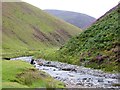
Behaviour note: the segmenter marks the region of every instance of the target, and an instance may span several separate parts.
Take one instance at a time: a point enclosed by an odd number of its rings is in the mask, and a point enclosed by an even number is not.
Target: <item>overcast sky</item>
[[[119,1],[120,0],[21,0],[24,1],[33,5],[41,9],[53,9],[64,10],[78,12],[82,13],[87,14],[96,18],[98,18],[103,15],[103,14],[109,10],[113,7],[117,5]]]

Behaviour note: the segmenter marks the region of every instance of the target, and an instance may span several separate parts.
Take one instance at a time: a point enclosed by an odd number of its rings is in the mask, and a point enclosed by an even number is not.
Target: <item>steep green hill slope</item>
[[[120,27],[118,24],[120,9],[119,7],[119,10],[117,6],[116,6],[108,12],[103,16],[96,21],[93,25],[79,35],[75,37],[74,37],[67,42],[59,51],[59,55],[57,55],[61,58],[58,60],[62,61],[75,64],[87,66],[86,67],[98,68],[102,69],[106,71],[111,71],[118,70],[119,54],[118,54],[120,51],[118,48],[120,44],[119,40],[118,39],[120,31]]]
[[[96,19],[95,18],[85,14],[74,12],[68,11],[56,10],[52,9],[54,10],[50,9],[49,9],[45,10],[45,11],[53,15],[66,21],[67,22],[68,22],[80,28],[84,29],[88,27],[94,22],[95,22]]]
[[[78,28],[70,24],[58,19],[53,16],[49,15],[41,10],[33,6],[23,2],[5,2],[3,3],[2,4],[2,30],[2,41],[3,54],[6,53],[17,52],[15,51],[20,52],[30,50],[39,50],[47,47],[56,47],[60,46],[66,42],[70,37],[77,34],[81,32],[82,31]]]

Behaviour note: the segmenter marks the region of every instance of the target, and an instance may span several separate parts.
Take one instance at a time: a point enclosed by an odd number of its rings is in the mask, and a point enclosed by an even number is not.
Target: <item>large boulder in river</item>
[[[42,66],[43,64],[43,62],[39,62],[41,61],[37,62],[38,65]]]
[[[76,71],[74,72],[78,71],[74,68],[67,67],[63,68],[62,69],[62,70],[67,71]]]

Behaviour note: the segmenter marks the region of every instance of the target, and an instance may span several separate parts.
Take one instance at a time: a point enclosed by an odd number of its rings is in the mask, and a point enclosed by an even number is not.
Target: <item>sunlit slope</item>
[[[53,16],[49,15],[41,10],[33,6],[23,2],[4,2],[2,5],[2,30],[3,52],[15,51],[26,50],[35,50],[46,47],[56,46],[60,46],[66,42],[70,37],[77,34],[81,32],[82,31],[78,28],[70,24],[58,19]]]
[[[86,30],[80,34],[78,36],[74,37],[67,42],[59,51],[61,59],[59,60],[63,61],[80,65],[85,65],[86,67],[99,68],[100,68],[107,71],[111,71],[118,70],[119,55],[119,51],[120,52],[118,48],[120,44],[119,40],[118,39],[120,31],[120,27],[118,23],[119,17],[120,9],[116,6],[108,12],[103,16],[96,21],[93,25]]]

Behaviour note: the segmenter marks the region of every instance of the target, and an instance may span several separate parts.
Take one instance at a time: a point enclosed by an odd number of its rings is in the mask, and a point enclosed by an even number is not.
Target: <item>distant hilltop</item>
[[[44,11],[48,12],[48,13],[53,15],[61,19],[65,20],[65,21],[70,23],[82,29],[84,29],[88,27],[94,22],[96,21],[96,18],[93,17],[85,14],[74,12],[69,11],[57,10],[51,9],[47,9]]]

